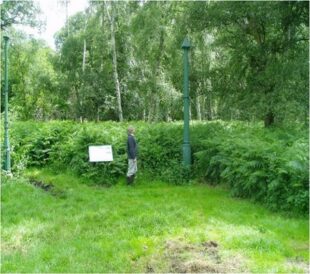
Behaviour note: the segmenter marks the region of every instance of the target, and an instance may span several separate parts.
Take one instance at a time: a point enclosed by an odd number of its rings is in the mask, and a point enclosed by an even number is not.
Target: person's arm
[[[133,137],[131,136],[129,136],[128,139],[128,150],[129,158],[132,159],[136,159],[136,143]]]

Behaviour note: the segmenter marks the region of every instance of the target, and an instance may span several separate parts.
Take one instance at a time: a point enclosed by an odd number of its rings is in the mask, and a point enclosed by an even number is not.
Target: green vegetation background
[[[183,184],[194,178],[210,184],[224,184],[228,186],[233,196],[250,198],[263,203],[273,210],[283,210],[303,214],[308,214],[309,180],[308,166],[309,162],[308,130],[302,127],[280,128],[264,128],[262,124],[254,123],[216,121],[207,123],[197,122],[191,122],[191,140],[193,164],[191,170],[184,169],[181,164],[182,158],[182,123],[155,123],[149,124],[141,122],[132,123],[137,129],[136,136],[139,146],[139,169],[153,178],[159,179],[176,184]],[[29,167],[43,167],[50,166],[59,171],[70,170],[79,176],[93,180],[97,185],[112,185],[125,175],[127,166],[126,143],[128,123],[107,122],[101,123],[81,123],[53,121],[49,122],[14,122],[11,132],[12,140],[12,164],[14,173]],[[90,163],[88,159],[88,145],[112,144],[114,161],[106,163]]]

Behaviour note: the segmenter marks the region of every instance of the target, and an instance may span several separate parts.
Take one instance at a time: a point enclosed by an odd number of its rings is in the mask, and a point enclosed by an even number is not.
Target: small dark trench
[[[50,183],[46,183],[42,181],[33,178],[29,178],[29,182],[36,187],[41,189],[45,191],[54,196],[61,198],[65,198],[66,196],[65,192],[64,191],[57,188],[52,184]]]
[[[29,181],[31,182],[30,183],[37,187],[42,189],[48,192],[49,191],[50,191],[55,187],[51,184],[47,184],[42,181],[38,181],[33,179]]]

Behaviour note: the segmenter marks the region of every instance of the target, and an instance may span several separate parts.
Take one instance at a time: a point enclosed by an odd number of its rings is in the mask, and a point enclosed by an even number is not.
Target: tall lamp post
[[[189,64],[188,55],[190,47],[191,46],[189,41],[187,37],[183,40],[182,49],[184,50],[183,57],[184,74],[183,83],[183,88],[184,110],[184,123],[183,144],[183,165],[189,167],[191,164],[191,149],[190,145],[189,126]]]
[[[4,37],[4,47],[5,61],[4,66],[5,64],[4,72],[5,88],[4,86],[5,104],[4,129],[5,131],[4,134],[4,147],[5,153],[4,170],[5,170],[9,173],[11,173],[11,164],[10,153],[9,132],[8,109],[8,91],[9,93],[8,86],[8,55],[9,37],[5,36]]]

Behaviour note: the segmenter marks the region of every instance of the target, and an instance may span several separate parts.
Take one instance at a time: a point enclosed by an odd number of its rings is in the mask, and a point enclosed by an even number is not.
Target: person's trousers
[[[133,175],[137,172],[137,161],[134,161],[134,159],[128,159],[128,166],[127,177],[129,177]]]

